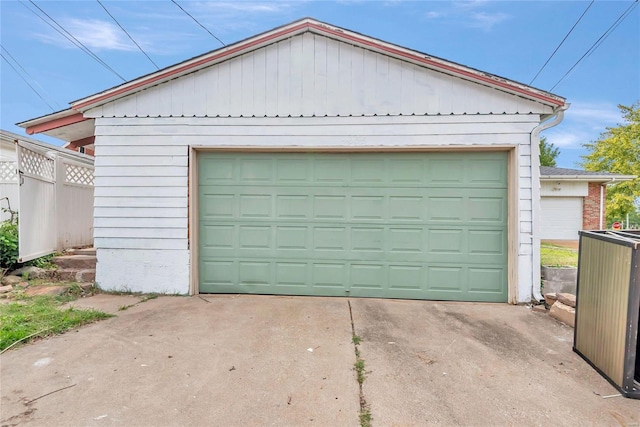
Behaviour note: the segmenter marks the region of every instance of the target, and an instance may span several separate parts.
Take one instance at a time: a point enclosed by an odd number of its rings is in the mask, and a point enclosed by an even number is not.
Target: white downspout
[[[600,230],[604,230],[605,229],[604,220],[604,208],[605,204],[604,195],[604,190],[607,184],[615,182],[616,178],[614,177],[609,181],[601,184],[600,193]],[[628,218],[627,220],[627,228],[628,226]]]
[[[554,116],[541,123],[533,129],[530,135],[531,152],[532,184],[532,229],[531,240],[533,248],[532,271],[532,289],[531,298],[539,302],[544,299],[540,290],[540,283],[541,279],[540,272],[540,246],[539,229],[540,207],[540,153],[539,144],[540,140],[539,135],[542,131],[557,125],[563,120],[565,110],[569,108],[569,104],[565,104],[556,110]]]
[[[604,182],[600,187],[600,200],[599,221],[599,229],[602,230],[604,229],[603,223],[604,215],[604,199],[603,201],[604,195],[604,189],[606,184]]]

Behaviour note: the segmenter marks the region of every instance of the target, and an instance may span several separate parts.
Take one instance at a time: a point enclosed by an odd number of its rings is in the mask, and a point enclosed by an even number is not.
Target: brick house
[[[561,168],[540,166],[541,204],[541,240],[578,240],[578,231],[603,229],[605,225],[606,207],[605,202],[607,185],[636,178],[635,176]]]

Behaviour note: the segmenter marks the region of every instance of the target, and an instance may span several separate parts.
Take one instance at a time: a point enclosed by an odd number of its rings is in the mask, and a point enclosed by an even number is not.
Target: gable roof
[[[540,166],[540,180],[546,181],[550,180],[554,180],[600,182],[614,182],[629,181],[638,177],[634,175],[626,175],[603,172],[588,171],[575,169]]]
[[[324,36],[433,70],[534,101],[555,109],[566,105],[565,99],[551,93],[511,80],[413,50],[409,49],[309,18],[304,18],[299,20],[210,52],[203,54],[92,95],[71,102],[71,108],[45,116],[18,123],[18,126],[24,127],[27,133],[31,134],[69,126],[80,129],[79,123],[83,121],[81,113],[93,108],[176,78],[233,58],[288,38],[307,32]],[[78,130],[77,135],[82,135]]]

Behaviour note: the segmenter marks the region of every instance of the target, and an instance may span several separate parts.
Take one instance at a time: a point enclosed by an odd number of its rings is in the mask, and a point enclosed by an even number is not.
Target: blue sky
[[[306,16],[528,84],[588,5],[590,1],[474,1],[456,2],[434,1],[283,1],[255,2],[219,1],[213,2],[176,0],[226,45]],[[3,54],[42,95],[47,102],[42,101],[2,58],[0,69],[0,127],[24,135],[15,123],[53,112],[47,103],[56,110],[67,108],[69,102],[119,84],[123,81],[69,42],[28,9],[39,12],[31,1],[0,0],[0,41]],[[635,7],[632,12],[553,92],[568,99],[571,105],[562,124],[543,133],[562,151],[557,166],[574,167],[584,153],[581,143],[595,140],[607,126],[614,126],[621,121],[617,104],[630,105],[640,100],[640,7]],[[161,69],[222,46],[170,1],[102,1],[101,2]],[[33,0],[36,4],[127,80],[155,71],[155,67],[107,14],[97,1],[55,1]],[[634,1],[595,1],[575,29],[532,85],[549,91],[575,63]],[[41,139],[60,144],[57,140],[36,136]]]

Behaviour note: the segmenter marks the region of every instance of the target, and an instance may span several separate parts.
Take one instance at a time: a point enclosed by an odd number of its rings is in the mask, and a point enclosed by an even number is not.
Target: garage
[[[374,297],[503,302],[507,300],[507,221],[507,157],[506,153],[281,153],[208,153],[198,154],[199,212],[199,291],[205,293],[240,293]]]
[[[68,139],[74,146],[96,147],[94,223],[97,258],[96,279],[102,289],[189,294],[212,293],[343,296],[526,303],[539,292],[540,187],[537,149],[540,132],[559,123],[567,106],[564,98],[508,79],[306,17],[73,102],[68,110],[20,123],[30,132]]]
[[[583,229],[583,201],[582,197],[541,197],[541,239],[562,240],[578,240],[578,230]]]

